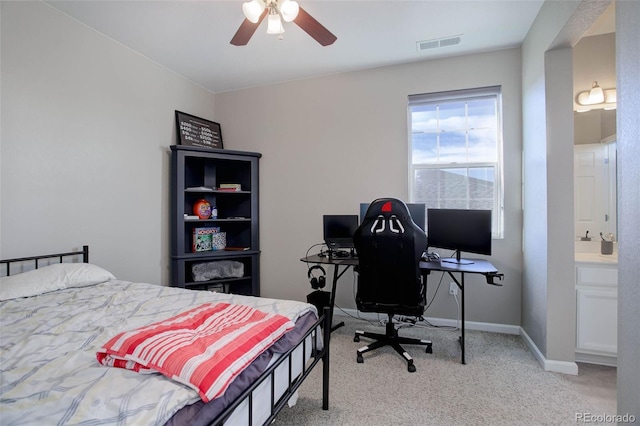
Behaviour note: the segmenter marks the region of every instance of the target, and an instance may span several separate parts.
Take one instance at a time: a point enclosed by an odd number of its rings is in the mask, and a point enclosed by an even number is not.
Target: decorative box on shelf
[[[193,235],[193,240],[192,251],[195,252],[209,251],[218,249],[216,244],[219,244],[217,238],[215,238],[220,232],[220,227],[200,227],[198,228],[194,228]]]

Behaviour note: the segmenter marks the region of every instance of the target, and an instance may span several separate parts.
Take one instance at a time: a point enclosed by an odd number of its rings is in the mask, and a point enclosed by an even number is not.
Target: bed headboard
[[[59,258],[59,263],[63,263],[64,258],[82,255],[82,263],[89,263],[89,245],[84,245],[81,251],[74,251],[70,252],[41,255],[19,258],[0,260],[0,265],[6,265],[6,276],[11,276],[11,264],[18,263],[30,262],[34,262],[35,269],[38,269],[40,260],[46,259]]]

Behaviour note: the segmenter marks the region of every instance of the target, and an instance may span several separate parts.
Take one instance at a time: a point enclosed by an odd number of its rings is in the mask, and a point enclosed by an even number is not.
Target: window
[[[502,238],[503,232],[502,151],[501,102],[501,87],[489,87],[409,96],[409,118],[411,133],[409,140],[410,165],[409,169],[410,201],[414,203],[424,203],[429,208],[473,209],[492,210],[493,238]]]

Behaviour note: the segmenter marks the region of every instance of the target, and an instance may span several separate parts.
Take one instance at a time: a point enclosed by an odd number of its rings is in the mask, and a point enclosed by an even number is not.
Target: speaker
[[[325,275],[326,273],[324,269],[321,265],[314,265],[308,269],[308,277],[310,280],[311,287],[314,289],[324,288],[326,284],[326,280]],[[315,277],[313,273],[316,270],[321,272],[321,276]]]

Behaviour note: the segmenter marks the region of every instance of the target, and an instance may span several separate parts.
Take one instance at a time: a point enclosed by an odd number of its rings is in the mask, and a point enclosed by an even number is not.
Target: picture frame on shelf
[[[177,142],[179,145],[209,148],[216,149],[223,149],[223,142],[222,138],[221,127],[219,123],[195,116],[177,110],[175,111],[177,134]]]

